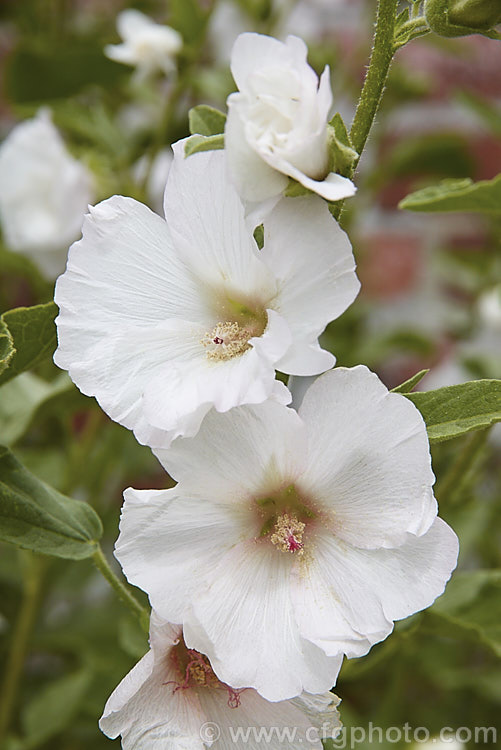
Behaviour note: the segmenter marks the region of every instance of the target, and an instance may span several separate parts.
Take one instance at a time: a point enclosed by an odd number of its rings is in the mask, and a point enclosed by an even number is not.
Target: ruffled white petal
[[[306,71],[310,71],[314,76],[309,78],[316,86],[316,77],[314,71],[306,65],[307,47],[301,39],[292,35],[288,37],[286,43],[280,42],[272,37],[250,32],[239,35],[234,44],[231,57],[231,71],[236,84],[239,90],[244,92],[248,91],[248,83],[249,77],[256,73],[265,72],[270,68],[305,66]]]
[[[334,363],[333,356],[319,348],[317,338],[328,323],[338,317],[353,302],[361,286],[355,273],[355,263],[350,243],[346,235],[332,218],[324,202],[314,196],[301,198],[283,198],[264,221],[264,246],[261,257],[273,272],[278,282],[279,291],[274,301],[274,308],[285,318],[293,336],[292,345],[278,364],[279,370],[300,375],[311,375],[324,371]]]
[[[405,543],[396,549],[360,549],[345,543],[325,530],[319,531],[315,540],[314,554],[294,579],[292,589],[295,612],[302,635],[320,647],[330,656],[345,652],[349,656],[362,656],[375,643],[385,638],[393,628],[393,621],[403,618],[428,606],[441,594],[457,562],[458,542],[456,535],[442,519],[436,518],[428,533],[418,537],[409,534]]]
[[[229,297],[248,295],[264,307],[276,290],[274,278],[257,256],[257,247],[246,225],[243,205],[236,190],[228,179],[224,152],[203,152],[184,158],[184,140],[173,145],[174,158],[166,188],[164,204],[165,216],[178,250],[189,265],[193,274],[199,277],[208,289],[226,291]]]
[[[224,414],[211,413],[207,415],[197,436],[189,440],[178,439],[166,450],[158,450],[154,452],[171,476],[180,482],[179,490],[189,496],[203,491],[205,498],[234,503],[250,500],[255,492],[267,492],[279,486],[285,481],[290,483],[300,476],[306,465],[307,451],[304,426],[296,412],[271,401],[255,406],[236,407]],[[249,538],[253,536],[250,530]]]
[[[231,178],[243,200],[260,203],[278,195],[285,190],[288,184],[288,178],[266,163],[263,158],[248,144],[245,133],[245,126],[238,108],[239,94],[231,94],[227,101],[228,113],[225,128],[225,146],[228,162],[228,167]]]
[[[257,534],[259,530],[255,517],[247,507],[236,504],[229,510],[227,503],[207,500],[201,488],[196,498],[180,497],[176,490],[154,491],[127,489],[124,494],[125,501],[120,519],[120,532],[114,552],[129,582],[146,591],[154,608],[163,617],[173,622],[182,622],[191,601],[203,584],[203,580],[218,563],[222,555],[249,533]]]
[[[318,378],[305,395],[299,413],[307,426],[309,450],[309,466],[302,479],[309,492],[330,512],[330,530],[340,539],[360,547],[370,548],[399,546],[406,541],[407,533],[424,534],[434,521],[438,509],[432,491],[434,479],[425,424],[418,410],[404,396],[389,393],[380,380],[363,365],[350,369],[338,368]]]
[[[324,692],[334,684],[341,664],[340,657],[326,658],[317,647],[302,638],[297,626],[290,597],[290,576],[294,561],[267,543],[249,541],[237,545],[223,556],[211,572],[209,587],[200,589],[194,603],[194,627],[190,616],[184,623],[185,638],[187,645],[198,650],[205,650],[215,672],[221,680],[238,688],[252,685],[266,700],[279,701],[294,697],[305,691],[315,693]]]

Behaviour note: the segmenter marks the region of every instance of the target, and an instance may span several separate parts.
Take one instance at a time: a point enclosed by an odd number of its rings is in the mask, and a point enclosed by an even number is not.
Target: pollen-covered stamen
[[[301,522],[293,515],[284,512],[277,520],[274,527],[274,531],[269,540],[281,550],[286,552],[295,553],[302,556],[304,545],[302,540],[305,527],[305,523]]]
[[[250,348],[249,339],[256,335],[256,331],[250,326],[241,327],[237,322],[226,322],[219,323],[209,332],[204,335],[201,342],[207,349],[207,357],[212,360],[221,361],[230,359],[240,355]]]
[[[213,670],[207,657],[193,649],[187,649],[183,642],[172,650],[170,657],[180,679],[166,682],[165,685],[174,685],[174,694],[179,690],[186,690],[192,688],[210,688],[227,691],[228,696],[228,707],[233,708],[239,707],[241,702],[240,695],[244,689],[235,690],[218,679]]]

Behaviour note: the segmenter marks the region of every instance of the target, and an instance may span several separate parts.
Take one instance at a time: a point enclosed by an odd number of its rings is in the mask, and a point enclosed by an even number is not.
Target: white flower
[[[316,74],[306,61],[307,49],[302,39],[290,35],[284,43],[270,37],[253,33],[244,33],[239,36],[234,45],[231,60],[231,71],[240,92],[229,95],[225,139],[230,172],[243,198],[249,201],[263,201],[279,194],[287,187],[289,176],[331,202],[355,194],[354,183],[340,175],[330,172],[327,123],[332,101],[328,67],[325,68],[319,82]]]
[[[175,441],[169,450],[156,453],[178,486],[167,491],[126,491],[116,554],[129,581],[147,592],[153,607],[164,617],[183,623],[186,644],[208,655],[217,677],[234,687],[251,686],[268,700],[283,700],[305,692],[320,693],[333,685],[343,655],[361,656],[390,633],[394,622],[430,605],[442,591],[456,563],[458,544],[456,534],[438,517],[426,429],[419,411],[403,395],[391,393],[366,367],[338,368],[319,377],[307,392],[298,413],[274,402],[208,415],[196,439]]]
[[[92,178],[86,168],[69,154],[47,111],[41,109],[35,118],[22,122],[13,129],[0,147],[0,220],[6,245],[12,250],[30,256],[48,278],[55,278],[64,268],[68,247],[80,234],[83,216],[92,197]]]
[[[143,78],[158,70],[163,71],[167,76],[176,70],[175,57],[181,49],[183,44],[182,38],[177,31],[168,26],[157,24],[140,11],[133,9],[128,9],[121,12],[117,18],[117,27],[119,34],[123,40],[122,44],[105,46],[105,53],[110,59],[136,67],[138,77]]]
[[[242,203],[227,177],[224,151],[198,154],[183,160],[184,143],[178,143],[164,198],[166,221],[135,200],[115,196],[93,208],[84,223],[83,238],[70,249],[67,272],[57,281],[55,299],[61,310],[57,320],[59,344],[54,361],[68,373],[83,393],[94,396],[111,418],[133,430],[138,440],[153,447],[165,445],[178,435],[194,435],[211,406],[222,412],[245,403],[259,403],[273,396],[286,404],[291,398],[285,386],[275,379],[275,368],[287,373],[306,374],[322,372],[333,365],[334,357],[319,347],[318,336],[328,322],[340,315],[353,300],[359,288],[349,241],[329,214],[326,204],[315,197],[282,200],[265,222],[265,248],[259,252],[245,221]]]
[[[108,700],[100,724],[101,731],[113,739],[121,734],[123,750],[204,750],[207,746],[219,750],[228,750],[241,747],[257,750],[268,738],[272,747],[295,750],[301,750],[306,747],[322,750],[321,738],[335,737],[340,729],[339,716],[336,707],[340,701],[334,694],[309,695],[305,694],[293,700],[270,704],[251,689],[235,690],[219,681],[205,655],[187,648],[182,637],[182,627],[162,621],[153,611],[150,628],[150,650],[122,681]]]

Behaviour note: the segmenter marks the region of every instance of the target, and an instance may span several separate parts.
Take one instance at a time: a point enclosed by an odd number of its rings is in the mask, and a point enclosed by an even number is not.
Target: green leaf
[[[492,179],[483,181],[474,182],[470,179],[450,180],[444,180],[440,184],[422,189],[407,196],[399,203],[399,208],[413,211],[434,212],[443,212],[454,211],[490,213],[497,214],[501,213],[501,173]]]
[[[0,435],[5,446],[10,446],[18,440],[26,431],[39,408],[50,400],[75,388],[66,373],[62,373],[50,384],[31,373],[27,372],[22,374],[0,387]]]
[[[224,134],[210,136],[196,135],[191,136],[185,143],[185,158],[195,153],[213,150],[219,150],[224,148]]]
[[[429,371],[429,369],[423,369],[407,380],[398,386],[393,388],[391,392],[401,393],[405,394],[413,390],[413,389],[422,379]]]
[[[284,196],[293,198],[295,197],[299,197],[311,194],[310,190],[292,178],[289,178],[288,184],[284,192]]]
[[[15,353],[15,349],[13,344],[13,340],[7,325],[0,318],[0,376],[8,366]]]
[[[483,570],[467,571],[455,574],[449,583],[444,594],[433,606],[429,611],[431,615],[438,615],[454,625],[471,632],[492,648],[497,655],[501,657],[501,570]]]
[[[37,552],[69,559],[83,559],[92,555],[102,534],[101,521],[93,509],[86,503],[69,498],[42,482],[23,467],[7,448],[0,447],[0,539]]]
[[[54,302],[47,303],[27,308],[23,307],[7,311],[1,316],[0,320],[10,333],[15,351],[9,362],[8,366],[0,376],[0,385],[21,373],[34,367],[42,362],[51,358],[57,346],[57,340],[56,327],[54,322],[58,309]]]
[[[91,683],[92,674],[87,668],[50,682],[36,692],[34,697],[21,715],[21,724],[25,734],[22,743],[23,750],[39,747],[51,737],[61,732],[71,723],[79,710],[83,699]]]
[[[357,160],[359,155],[353,147],[346,127],[340,114],[336,113],[329,123],[328,127],[328,131],[330,158],[330,171],[338,173],[344,176],[348,176],[352,173],[352,169]]]
[[[412,401],[421,413],[427,426],[428,435],[430,442],[440,442],[460,436],[474,430],[483,429],[501,420],[501,380],[477,380],[461,384],[449,386],[426,392],[404,393],[405,397]]]
[[[205,136],[209,136],[218,135],[224,133],[226,119],[226,115],[218,110],[207,105],[199,105],[190,109],[189,114],[189,128],[191,134],[197,134]]]

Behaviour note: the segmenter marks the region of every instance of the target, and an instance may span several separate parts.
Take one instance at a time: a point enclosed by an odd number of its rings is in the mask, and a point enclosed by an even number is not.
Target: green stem
[[[351,128],[350,135],[353,146],[359,155],[354,163],[349,177],[353,176],[364,148],[380,104],[394,52],[394,35],[398,0],[379,0],[373,47],[364,83]],[[332,212],[337,220],[343,209],[344,201],[340,201]]]
[[[456,459],[452,464],[442,480],[437,484],[436,495],[439,502],[445,502],[450,505],[457,501],[466,487],[471,475],[471,472],[475,465],[478,458],[483,451],[489,432],[489,428],[475,432],[470,438],[466,440]]]
[[[34,626],[39,605],[41,590],[41,584],[46,564],[44,559],[28,551],[21,550],[25,562],[23,598],[13,634],[10,651],[5,669],[0,696],[0,747],[2,746],[11,721],[12,712],[15,706],[30,636]]]
[[[148,610],[139,603],[135,597],[131,593],[128,588],[114,573],[104,555],[102,549],[98,546],[93,555],[93,561],[98,569],[115,591],[120,599],[139,619],[142,625],[147,630],[149,615]]]

